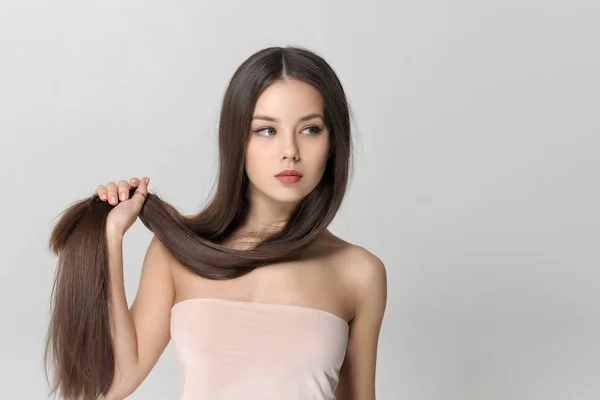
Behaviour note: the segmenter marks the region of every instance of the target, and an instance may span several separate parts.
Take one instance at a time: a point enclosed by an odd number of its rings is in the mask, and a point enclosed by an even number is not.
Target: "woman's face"
[[[257,100],[251,123],[245,159],[245,168],[249,181],[249,193],[250,199],[260,196],[283,203],[297,203],[316,187],[325,171],[329,150],[329,132],[325,124],[323,99],[318,91],[311,85],[292,79],[285,79],[276,82],[266,88]],[[301,177],[276,177],[284,170],[294,170],[301,174]]]

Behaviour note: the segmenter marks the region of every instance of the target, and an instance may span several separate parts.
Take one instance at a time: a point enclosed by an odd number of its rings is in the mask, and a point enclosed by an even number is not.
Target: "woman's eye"
[[[265,127],[267,128],[256,129],[258,130],[254,130],[251,132],[264,136],[272,136],[276,134],[276,132],[274,128],[270,127]],[[322,129],[316,126],[311,126],[302,130],[302,132],[310,136],[313,136],[319,134],[322,130]]]
[[[309,131],[308,134],[311,135],[315,135],[321,132],[322,130],[322,129],[316,126],[312,126],[304,129],[303,132],[308,131]]]
[[[255,130],[252,132],[260,134],[264,136],[271,136],[275,134],[275,130],[273,128],[267,127],[268,128],[257,129],[259,130]]]

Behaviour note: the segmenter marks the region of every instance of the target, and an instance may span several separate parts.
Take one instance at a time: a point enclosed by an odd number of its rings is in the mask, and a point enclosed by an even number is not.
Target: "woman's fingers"
[[[106,186],[102,185],[98,185],[96,189],[96,192],[98,196],[102,201],[106,201],[108,199],[107,194],[107,190]]]
[[[104,201],[108,201],[111,205],[115,205],[119,203],[119,201],[126,201],[129,197],[129,192],[131,188],[135,188],[145,183],[140,181],[137,177],[133,177],[129,181],[121,180],[116,183],[112,181],[109,182],[105,185],[97,185],[96,192],[99,198]],[[143,194],[148,193],[145,188]]]
[[[130,186],[128,182],[124,180],[120,180],[117,184],[117,190],[120,202],[121,201],[125,201],[128,199]]]
[[[107,183],[106,188],[107,188],[108,202],[112,205],[116,205],[118,202],[118,198],[117,187],[115,183],[116,182],[111,181]]]
[[[147,181],[149,184],[149,178],[145,177],[139,181],[139,185],[133,195],[132,200],[137,202],[136,203],[140,208],[141,210],[141,207],[145,201],[145,200],[147,196],[147,185],[148,187]]]

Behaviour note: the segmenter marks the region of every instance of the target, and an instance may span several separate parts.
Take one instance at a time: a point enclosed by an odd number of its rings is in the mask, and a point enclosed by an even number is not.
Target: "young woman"
[[[303,48],[267,48],[250,56],[234,73],[224,97],[219,130],[220,171],[215,196],[202,212],[194,216],[183,216],[148,190],[149,177],[97,186],[96,195],[69,208],[53,231],[50,244],[60,259],[53,295],[52,319],[49,327],[46,358],[51,352],[55,375],[52,390],[69,399],[122,399],[134,392],[154,366],[171,338],[182,370],[182,400],[255,399],[308,399],[375,400],[375,370],[378,339],[386,302],[386,274],[383,262],[365,249],[338,238],[326,229],[340,207],[347,185],[351,151],[350,116],[345,94],[336,74],[321,57]],[[122,238],[138,216],[154,234],[144,260],[138,293],[129,309],[123,285]]]

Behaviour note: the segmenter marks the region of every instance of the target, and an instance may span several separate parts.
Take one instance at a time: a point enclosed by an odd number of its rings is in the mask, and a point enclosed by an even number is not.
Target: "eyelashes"
[[[266,137],[273,136],[276,132],[275,128],[269,127],[263,127],[265,128],[260,128],[255,130],[251,130],[252,133],[258,134],[262,136],[268,136]],[[315,136],[319,134],[323,131],[323,130],[324,129],[317,126],[308,126],[301,131],[304,132],[308,130],[312,130],[312,132],[307,134],[309,136]],[[268,134],[264,134],[263,132],[268,131],[269,129],[272,133]]]
[[[306,127],[303,131],[307,130],[308,129],[312,129],[314,130],[313,133],[309,134],[311,136],[317,135],[323,131],[323,128],[321,128],[317,126],[308,126],[310,127]]]
[[[265,128],[261,128],[256,130],[251,130],[252,133],[258,134],[262,136],[273,136],[273,134],[267,134],[261,133],[267,130],[269,130],[276,131],[272,128],[268,127]]]

